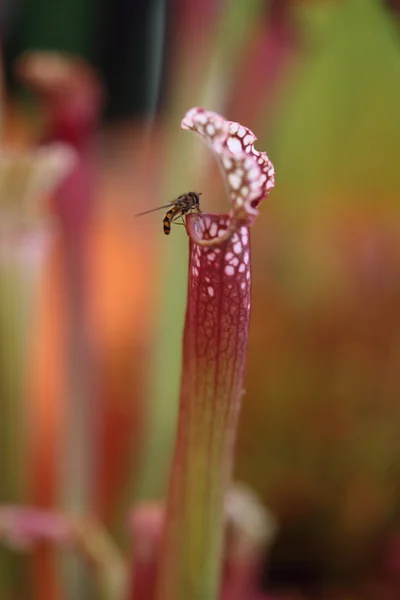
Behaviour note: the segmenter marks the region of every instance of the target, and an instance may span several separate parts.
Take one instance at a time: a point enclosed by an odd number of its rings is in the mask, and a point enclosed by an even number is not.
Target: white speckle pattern
[[[219,368],[218,384],[223,387],[232,385],[232,373],[235,378],[238,371],[238,358],[244,358],[248,332],[250,292],[250,264],[245,264],[244,257],[248,250],[244,240],[248,235],[248,227],[242,225],[218,246],[201,246],[191,239],[190,244],[189,298],[186,319],[185,339],[188,344],[188,351],[193,353],[194,360],[198,361],[198,371],[207,372],[207,364],[215,360],[217,353],[224,357]],[[208,240],[212,238],[213,234],[227,231],[230,220],[229,215],[203,214],[199,215],[188,215],[189,222],[199,219],[198,229],[202,239]]]
[[[240,282],[245,282],[247,276],[246,272],[250,270],[250,256],[247,248],[248,240],[248,227],[242,225],[238,230],[232,233],[222,246],[215,247],[211,246],[202,246],[194,243],[191,255],[191,273],[193,278],[203,277],[205,292],[209,297],[214,295],[216,289],[215,280],[213,275],[214,271],[220,269],[222,259],[224,263],[224,274],[231,279],[236,275],[236,279]],[[200,228],[203,240],[217,237],[226,232],[229,219],[228,215],[213,215],[204,214],[201,217]],[[199,217],[196,215],[191,215],[188,219],[192,220]],[[202,276],[202,266],[205,271]],[[232,285],[232,283],[227,282],[227,285]]]
[[[210,227],[210,234],[212,238],[216,237],[218,229],[217,225],[216,223],[212,223]]]
[[[248,250],[248,245],[243,242],[249,234],[248,226],[240,225],[217,245],[200,245],[190,235],[190,251],[189,288],[185,325],[184,346],[184,357],[188,368],[183,372],[182,392],[190,403],[190,420],[191,424],[204,417],[205,411],[212,427],[222,416],[224,428],[232,427],[232,420],[236,420],[237,409],[242,391],[250,312],[250,296],[251,288],[250,265],[244,263],[244,255]],[[228,230],[231,221],[229,215],[204,214],[189,214],[187,228],[198,221],[196,232],[202,240],[212,240],[214,232],[225,234]]]
[[[223,158],[223,164],[225,168],[225,169],[230,170],[232,167],[232,161],[229,157],[225,156]]]
[[[193,108],[187,112],[181,123],[182,129],[192,130],[200,134],[207,142],[220,163],[226,178],[229,199],[231,203],[230,220],[228,226],[217,231],[213,226],[211,240],[203,241],[203,245],[215,246],[224,242],[241,224],[252,225],[258,213],[257,208],[261,201],[267,197],[274,184],[274,168],[266,153],[256,150],[253,145],[257,138],[251,130],[238,123],[227,121],[219,114],[199,108]]]
[[[229,173],[228,178],[228,180],[231,186],[234,190],[238,190],[241,184],[241,178],[239,174],[234,172],[235,173]]]
[[[254,208],[258,207],[259,202],[267,196],[269,191],[274,185],[274,168],[266,154],[255,149],[253,145],[257,138],[251,130],[237,123],[227,121],[219,114],[199,108],[193,108],[185,115],[181,125],[183,129],[190,129],[196,131],[205,138],[221,161],[226,172],[234,172],[243,167],[244,174],[254,168],[251,178],[258,180],[258,186],[249,191],[247,202]],[[232,166],[227,159],[232,159]],[[266,176],[261,180],[262,175]]]
[[[235,254],[240,255],[240,254],[242,251],[242,245],[240,241],[239,241],[235,243],[233,248],[235,253]]]
[[[237,154],[241,152],[242,148],[242,146],[239,139],[235,137],[229,137],[227,141],[227,146],[232,153]]]

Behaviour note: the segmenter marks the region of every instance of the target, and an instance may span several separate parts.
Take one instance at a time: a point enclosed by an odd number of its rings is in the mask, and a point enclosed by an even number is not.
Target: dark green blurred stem
[[[144,154],[149,157],[149,148],[151,141],[155,120],[160,102],[164,57],[166,18],[166,0],[153,0],[149,5],[149,21],[147,31],[147,39],[152,41],[148,44],[147,70],[147,81],[145,103],[145,115],[146,123],[144,135]]]
[[[106,87],[109,93],[109,101],[107,107],[107,116],[112,119],[145,119],[153,117],[159,105],[159,101],[164,55],[164,48],[167,0],[145,0],[130,2],[123,0],[117,0],[106,5],[106,34],[103,39],[102,66]]]
[[[0,431],[0,503],[15,504],[24,504],[27,500],[29,441],[29,417],[30,407],[28,403],[27,374],[30,338],[33,332],[33,313],[35,306],[38,284],[42,269],[42,257],[29,255],[29,249],[18,247],[18,240],[10,241],[10,245],[5,248],[3,239],[0,251],[0,393],[1,406]],[[20,597],[29,598],[29,587],[27,583],[26,558],[3,548],[0,553],[0,597]],[[38,244],[42,241],[39,233]]]
[[[12,505],[8,506],[0,505],[0,542],[15,547],[15,551],[25,552],[34,551],[37,545],[43,542],[50,543],[62,549],[71,548],[77,553],[81,555],[90,566],[96,585],[96,597],[100,600],[122,599],[125,593],[127,576],[126,565],[118,548],[108,533],[96,519],[85,517],[81,519],[53,511],[45,511],[25,506]]]
[[[92,568],[96,591],[95,596],[96,600],[123,600],[127,592],[127,569],[118,547],[101,524],[90,518],[85,518],[78,522],[75,526],[76,547],[85,557]]]

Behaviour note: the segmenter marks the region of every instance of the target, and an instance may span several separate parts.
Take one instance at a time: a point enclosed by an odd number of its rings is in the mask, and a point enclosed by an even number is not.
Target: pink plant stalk
[[[222,169],[231,206],[229,214],[194,214],[187,217],[187,230],[190,240],[188,299],[184,335],[183,362],[179,422],[167,507],[163,553],[159,573],[158,600],[215,600],[219,595],[221,563],[224,528],[224,498],[230,479],[237,422],[242,396],[250,313],[250,288],[251,284],[249,228],[258,214],[257,207],[274,185],[274,169],[266,154],[253,149],[256,136],[247,128],[226,120],[218,114],[195,108],[188,112],[182,122],[182,128],[195,131],[203,137],[212,149]]]
[[[227,530],[224,557],[224,571],[222,581],[222,591],[221,596],[222,600],[255,600],[263,564],[265,560],[267,551],[275,537],[277,529],[277,523],[275,519],[258,498],[246,485],[236,482],[230,488],[226,495],[225,508],[227,519]]]
[[[39,542],[44,540],[54,542],[61,546],[72,544],[74,537],[72,524],[65,516],[55,512],[22,507],[15,505],[2,505],[0,508],[0,536],[1,542],[17,550],[28,550],[34,547]]]
[[[157,570],[160,553],[160,545],[164,524],[164,505],[157,503],[145,503],[135,506],[131,512],[129,519],[129,528],[132,535],[133,543],[133,549],[131,560],[130,579],[128,583],[127,596],[125,600],[154,600],[156,591]]]
[[[241,115],[252,123],[261,114],[266,114],[270,116],[265,121],[269,129],[276,109],[276,99],[280,89],[280,85],[299,48],[299,41],[294,22],[293,7],[293,0],[272,0],[264,10],[263,18],[260,18],[253,31],[249,45],[245,50],[237,70],[233,84],[230,107],[233,112]]]

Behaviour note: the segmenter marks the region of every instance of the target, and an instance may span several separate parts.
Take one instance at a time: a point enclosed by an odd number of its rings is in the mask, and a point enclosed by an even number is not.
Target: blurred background
[[[196,137],[180,131],[180,119],[191,106],[203,106],[251,128],[258,137],[256,148],[267,151],[277,171],[276,185],[253,229],[253,304],[244,398],[235,459],[235,476],[255,490],[280,524],[259,587],[282,598],[400,599],[400,290],[400,3],[395,0],[106,0],[3,0],[0,12],[2,36],[2,153],[27,153],[24,162],[1,167],[1,218],[8,219],[11,197],[21,204],[23,228],[0,229],[0,260],[0,503],[95,514],[125,550],[130,544],[125,517],[135,501],[164,498],[175,430],[181,361],[181,339],[186,299],[187,239],[183,228],[175,227],[168,239],[162,234],[163,211],[136,220],[133,214],[164,204],[191,188],[202,192],[202,210],[225,212],[228,207],[218,170]],[[45,545],[32,555],[0,550],[0,598],[63,598],[51,549]],[[64,142],[74,147],[78,160],[55,194],[44,183],[36,216],[27,215],[25,201],[36,194],[37,151],[49,142]]]

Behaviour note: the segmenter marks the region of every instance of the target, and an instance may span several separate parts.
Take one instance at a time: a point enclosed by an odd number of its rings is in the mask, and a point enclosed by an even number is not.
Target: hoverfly
[[[194,211],[201,212],[200,207],[200,198],[201,193],[193,192],[188,192],[188,193],[181,195],[173,201],[167,204],[135,215],[136,217],[144,215],[164,208],[171,207],[167,212],[163,220],[163,230],[165,235],[169,235],[171,230],[171,223],[184,215]]]

